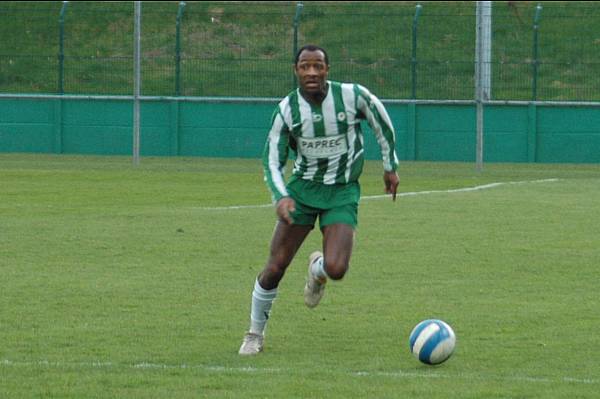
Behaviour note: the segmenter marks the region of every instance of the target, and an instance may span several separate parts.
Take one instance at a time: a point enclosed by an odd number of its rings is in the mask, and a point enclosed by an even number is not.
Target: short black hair
[[[325,60],[326,65],[329,65],[329,59],[326,50],[318,46],[310,44],[307,44],[300,48],[297,52],[295,58],[294,64],[297,65],[301,54],[304,51],[320,51],[324,54]]]

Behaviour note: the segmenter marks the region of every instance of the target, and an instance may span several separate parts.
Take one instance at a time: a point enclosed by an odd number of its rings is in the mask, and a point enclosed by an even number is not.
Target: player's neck
[[[330,84],[326,83],[323,89],[317,92],[309,93],[305,92],[301,87],[300,92],[301,94],[305,100],[314,105],[321,105],[328,93],[329,85]]]

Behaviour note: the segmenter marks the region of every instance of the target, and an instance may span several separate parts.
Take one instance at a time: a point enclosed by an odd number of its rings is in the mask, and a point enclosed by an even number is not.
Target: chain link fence
[[[295,86],[292,64],[295,48],[307,43],[319,44],[328,50],[331,64],[330,79],[357,82],[368,87],[381,98],[400,99],[468,100],[474,98],[476,2],[314,2],[142,2],[142,94],[148,96],[281,97]],[[3,2],[0,6],[0,93],[87,94],[130,95],[133,90],[133,2]],[[491,100],[600,101],[600,8],[589,2],[534,2],[498,1],[492,5]]]

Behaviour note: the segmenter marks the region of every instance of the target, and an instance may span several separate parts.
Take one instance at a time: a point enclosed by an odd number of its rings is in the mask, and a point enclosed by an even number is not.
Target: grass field
[[[273,308],[263,355],[241,359],[236,353],[249,320],[251,287],[265,260],[275,219],[258,159],[146,158],[135,168],[130,158],[0,154],[0,397],[9,398],[595,398],[600,388],[598,317],[600,209],[600,165],[487,164],[482,173],[466,163],[401,163],[401,195],[395,203],[382,197],[381,163],[368,161],[362,179],[363,197],[351,270],[342,282],[330,283],[320,307],[310,310],[303,305],[302,293],[307,255],[319,246],[320,234],[313,232],[290,267]],[[449,361],[435,368],[419,364],[408,351],[408,336],[415,323],[434,316],[452,324],[457,336],[457,351]],[[481,186],[477,191],[446,191]]]

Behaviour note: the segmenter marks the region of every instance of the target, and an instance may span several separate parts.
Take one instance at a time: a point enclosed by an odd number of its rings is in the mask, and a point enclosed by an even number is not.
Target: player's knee
[[[262,273],[263,276],[270,281],[278,283],[282,279],[287,267],[290,264],[282,258],[278,257],[271,257],[265,266]]]
[[[269,275],[273,278],[279,279],[284,275],[286,267],[280,264],[275,263],[275,264],[271,263],[267,264],[263,272],[263,274]]]
[[[270,289],[276,288],[283,277],[285,270],[277,267],[273,267],[272,265],[267,265],[262,271],[259,275],[259,282],[262,288],[269,290]]]
[[[325,265],[325,270],[329,278],[333,280],[341,280],[347,272],[349,266],[347,262],[342,262],[334,260],[330,261],[326,260]]]

